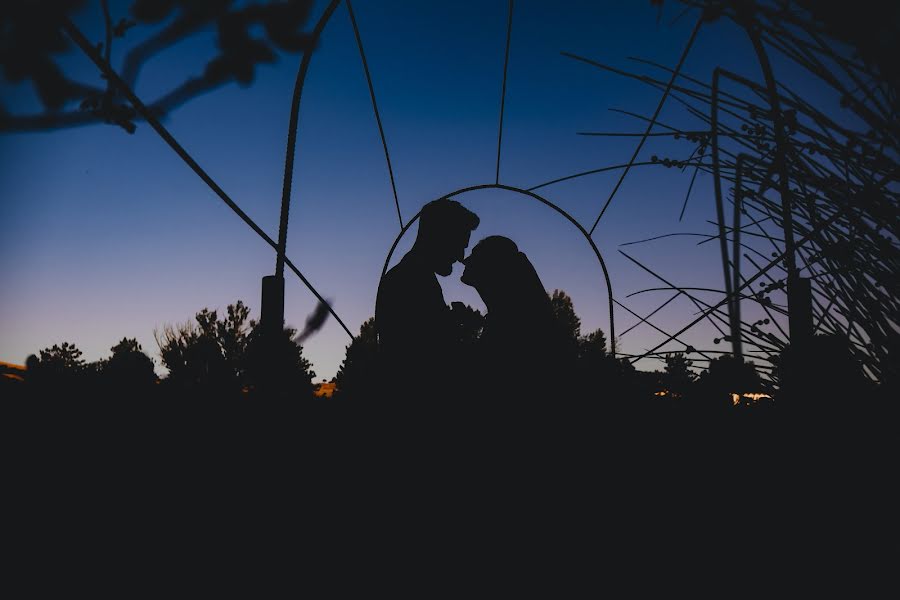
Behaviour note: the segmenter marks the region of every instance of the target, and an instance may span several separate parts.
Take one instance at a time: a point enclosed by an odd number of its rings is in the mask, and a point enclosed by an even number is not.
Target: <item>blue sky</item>
[[[0,360],[22,363],[27,355],[64,340],[76,343],[90,360],[102,358],[122,336],[135,337],[159,363],[152,331],[168,323],[185,322],[203,307],[222,309],[241,298],[258,317],[261,277],[274,272],[275,254],[200,181],[146,124],[133,135],[107,125],[0,136]],[[611,2],[518,0],[514,12],[500,182],[525,188],[575,172],[628,162],[638,139],[576,136],[577,131],[643,132],[644,124],[607,109],[619,108],[650,115],[659,99],[659,91],[561,56],[561,51],[666,78],[627,59],[636,55],[674,67],[697,17],[691,13],[672,25],[678,6],[669,2],[658,24],[656,8],[644,1]],[[507,12],[506,1],[415,2],[358,0],[354,4],[391,153],[402,214],[408,220],[424,203],[463,187],[493,182]],[[354,331],[372,313],[383,260],[400,228],[361,62],[344,5],[331,18],[313,58],[302,103],[287,253]],[[273,239],[277,234],[287,123],[299,56],[283,55],[277,64],[261,68],[248,89],[231,84],[194,99],[168,116],[164,124],[219,184]],[[622,243],[671,232],[713,232],[712,178],[700,174],[683,223],[677,221],[691,173],[655,167],[632,170],[593,236],[607,261],[616,299],[645,315],[668,297],[653,292],[626,299],[627,294],[659,284],[617,252]],[[606,286],[590,248],[569,223],[535,201],[507,191],[482,191],[457,198],[483,217],[472,242],[495,233],[513,238],[533,261],[547,289],[567,290],[587,330],[608,327]],[[681,285],[722,287],[717,247],[686,236],[623,249]],[[708,82],[716,63],[759,80],[750,45],[742,31],[724,21],[702,28],[683,71]],[[212,31],[168,50],[146,65],[135,91],[149,101],[203,68],[215,45]],[[589,229],[620,174],[614,171],[550,186],[540,191]],[[334,376],[349,338],[333,319],[304,348],[320,378]],[[316,301],[292,274],[287,275],[286,322],[300,328]],[[23,114],[40,109],[29,86],[0,85],[6,109]],[[671,331],[692,319],[696,308],[682,298],[659,313],[653,322]],[[656,155],[686,158],[692,148],[685,143],[657,138],[646,143],[639,160]],[[643,325],[620,340],[625,352],[639,352],[656,344],[661,335]],[[446,298],[483,307],[474,291],[458,283],[460,267],[443,283]],[[74,51],[65,57],[64,68],[91,83],[99,80],[88,60]],[[98,2],[76,18],[91,39],[102,39]],[[698,347],[713,348],[714,329],[703,324],[683,338]],[[660,121],[696,127],[674,103],[667,104]],[[636,322],[626,311],[616,308],[616,327],[619,333]],[[118,46],[119,53],[147,33],[135,27]],[[124,15],[128,2],[112,2],[114,18]],[[412,244],[414,229],[402,241],[395,259]],[[325,3],[317,2],[310,29]],[[791,73],[776,57],[775,68]]]

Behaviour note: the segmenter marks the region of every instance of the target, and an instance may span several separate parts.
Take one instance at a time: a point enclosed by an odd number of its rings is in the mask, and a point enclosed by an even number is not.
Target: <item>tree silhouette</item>
[[[65,342],[60,345],[54,345],[39,351],[39,356],[33,355],[29,356],[26,361],[26,380],[30,391],[38,395],[56,396],[61,394],[72,395],[82,388],[87,378],[96,372],[95,368],[89,367],[82,357],[83,352],[73,344]]]
[[[311,397],[313,372],[310,363],[302,354],[302,347],[293,340],[297,330],[289,328],[266,332],[256,321],[249,319],[249,309],[241,300],[227,307],[225,318],[220,319],[217,311],[205,308],[196,314],[195,321],[175,326],[168,325],[155,334],[163,364],[170,372],[164,383],[167,387],[176,391],[210,394],[233,395],[245,392],[258,397]]]
[[[474,346],[480,338],[485,325],[485,318],[480,311],[460,302],[452,302],[450,314],[455,334],[455,340],[461,347],[464,352]]]
[[[61,346],[55,345],[48,349],[40,350],[40,357],[41,368],[47,372],[68,373],[78,374],[85,368],[85,361],[81,358],[84,353],[73,344],[65,342]]]
[[[302,355],[302,346],[294,340],[297,332],[294,328],[285,328],[272,331],[256,323],[248,337],[242,361],[242,379],[243,387],[252,397],[261,398],[309,399],[313,398],[315,372],[311,368],[311,363]]]
[[[661,383],[664,389],[668,391],[670,396],[674,398],[684,398],[689,397],[697,377],[695,373],[689,369],[694,362],[687,359],[684,353],[676,352],[666,355],[665,359],[665,368],[661,379]]]
[[[577,345],[578,351],[577,356],[579,360],[591,362],[595,362],[604,360],[608,357],[606,347],[606,336],[602,329],[598,329],[585,336],[578,336],[577,341]]]
[[[204,309],[195,316],[196,324],[189,322],[175,326],[166,325],[161,332],[154,332],[163,364],[170,372],[166,380],[167,385],[183,389],[196,387],[207,388],[219,387],[233,389],[237,387],[238,373],[233,370],[229,371],[228,364],[217,338],[216,324],[217,318],[216,312]]]
[[[240,376],[249,334],[252,329],[256,327],[256,322],[249,319],[250,309],[239,300],[236,304],[229,305],[226,310],[226,317],[220,321],[215,319],[215,313],[211,313],[215,324],[215,336],[229,370],[235,372]]]
[[[733,394],[738,394],[738,402],[747,405],[742,394],[761,392],[765,389],[763,383],[753,365],[731,355],[723,355],[711,360],[708,368],[701,373],[696,387],[698,401],[706,408],[712,410],[718,410],[734,407]]]
[[[556,321],[561,334],[566,341],[570,344],[573,351],[578,347],[578,341],[581,336],[581,321],[575,311],[572,299],[563,291],[558,289],[553,291],[550,298],[554,317]]]
[[[379,370],[377,348],[377,333],[374,317],[367,319],[361,326],[359,335],[346,347],[346,353],[334,380],[337,388],[335,398],[347,400],[368,399],[374,398],[379,385]]]
[[[102,380],[111,392],[149,393],[152,389],[157,380],[152,359],[144,352],[136,339],[123,338],[121,342],[111,348],[112,356],[104,362],[101,371]]]
[[[604,331],[599,328],[586,335],[581,335],[581,321],[577,314],[571,297],[562,290],[555,290],[551,296],[551,302],[556,320],[564,340],[564,348],[571,352],[574,361],[573,380],[569,393],[586,408],[591,410],[612,411],[633,410],[653,396],[655,383],[651,375],[640,372],[626,359],[615,359],[607,353],[607,339]]]

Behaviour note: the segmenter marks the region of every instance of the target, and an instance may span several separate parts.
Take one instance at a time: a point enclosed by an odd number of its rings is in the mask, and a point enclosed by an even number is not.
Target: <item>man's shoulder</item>
[[[379,293],[400,293],[400,294],[421,292],[436,282],[435,274],[420,266],[407,261],[401,261],[387,272],[380,282]]]
[[[413,260],[409,260],[408,257],[404,257],[393,267],[386,272],[385,278],[395,279],[402,278],[421,277],[430,274],[427,268]]]

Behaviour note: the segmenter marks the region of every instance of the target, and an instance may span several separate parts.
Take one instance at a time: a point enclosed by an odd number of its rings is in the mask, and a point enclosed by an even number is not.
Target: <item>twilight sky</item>
[[[89,361],[104,357],[121,337],[135,337],[160,366],[153,328],[188,320],[203,307],[222,309],[241,298],[258,318],[261,277],[274,272],[275,253],[210,191],[145,123],[132,136],[115,126],[95,125],[38,133],[0,134],[0,360],[23,364],[27,355],[64,340],[78,344]],[[695,22],[693,13],[671,25],[681,6],[667,1],[661,20],[649,1],[518,0],[514,5],[500,182],[525,188],[573,173],[627,162],[639,139],[577,136],[578,131],[644,132],[644,123],[608,110],[615,107],[651,116],[661,92],[559,55],[561,50],[665,79],[665,74],[627,59],[634,55],[674,67]],[[463,187],[493,182],[507,12],[506,0],[425,1],[357,0],[354,4],[389,145],[403,218],[410,219],[424,203]],[[287,253],[354,331],[371,315],[383,261],[399,229],[388,175],[359,55],[345,6],[338,7],[312,59],[301,110]],[[300,56],[283,55],[277,64],[261,68],[249,89],[230,84],[191,101],[169,115],[164,124],[218,183],[271,237],[276,238],[291,94]],[[699,175],[683,222],[677,222],[691,173],[654,166],[631,171],[593,236],[608,265],[616,299],[645,315],[669,297],[662,291],[627,297],[628,293],[661,284],[617,252],[622,243],[672,232],[713,232],[712,177]],[[510,236],[532,260],[548,291],[561,287],[571,295],[586,330],[609,329],[606,290],[601,271],[587,243],[569,223],[536,201],[510,192],[482,191],[457,197],[483,219],[472,243],[492,233]],[[700,287],[721,287],[721,269],[715,243],[697,246],[698,238],[678,237],[622,248],[675,283]],[[716,64],[760,80],[747,37],[728,21],[702,28],[683,71],[708,82]],[[135,92],[149,102],[203,67],[215,44],[211,31],[168,50],[145,66]],[[539,192],[564,208],[589,229],[620,174],[613,171],[542,188]],[[304,347],[320,380],[334,376],[350,338],[332,319]],[[316,301],[293,274],[286,273],[286,321],[300,328]],[[4,106],[16,114],[41,110],[29,85],[0,84]],[[695,306],[679,298],[651,320],[671,333],[694,317]],[[693,148],[685,142],[656,137],[646,143],[638,161],[654,155],[685,159]],[[621,338],[621,350],[635,354],[656,345],[662,335],[643,325]],[[461,300],[484,310],[475,292],[458,283],[461,265],[443,283],[446,301]],[[75,19],[90,39],[102,39],[102,19],[97,1]],[[94,67],[74,49],[63,65],[87,82],[100,82]],[[685,342],[712,349],[716,331],[704,323],[684,336]],[[671,100],[661,113],[660,122],[700,128]],[[119,42],[113,60],[145,34],[138,26]],[[637,320],[617,307],[616,330],[622,332]],[[130,2],[113,2],[113,18],[123,17]],[[399,245],[395,260],[412,245],[414,230]],[[779,77],[791,77],[788,67],[772,56]],[[318,1],[307,29],[311,29],[326,3]]]

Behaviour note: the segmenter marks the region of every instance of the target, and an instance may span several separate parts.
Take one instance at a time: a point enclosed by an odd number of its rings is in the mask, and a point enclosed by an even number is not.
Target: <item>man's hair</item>
[[[458,202],[444,198],[427,203],[423,208],[420,215],[419,231],[418,236],[422,235],[443,237],[447,232],[470,232],[478,227],[480,220],[478,216],[464,207]]]

